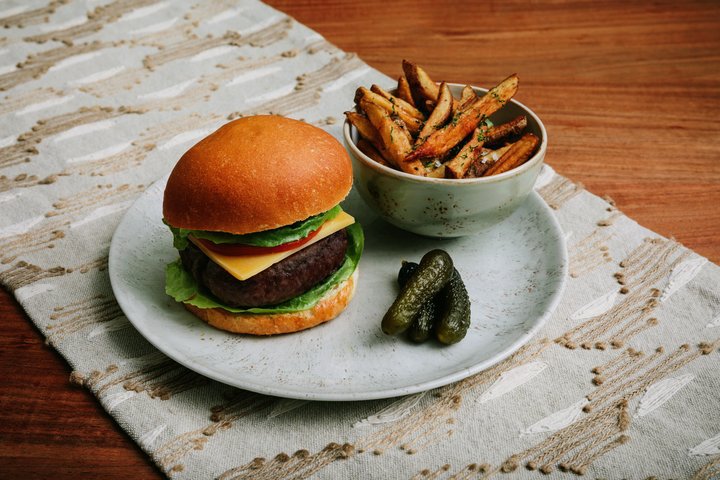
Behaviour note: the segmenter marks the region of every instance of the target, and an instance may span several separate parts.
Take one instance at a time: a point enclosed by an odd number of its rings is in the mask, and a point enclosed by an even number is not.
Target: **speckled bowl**
[[[417,234],[434,237],[457,237],[473,234],[491,227],[506,218],[525,200],[532,189],[543,163],[547,147],[547,134],[544,125],[534,112],[519,102],[512,100],[489,118],[496,124],[504,123],[522,114],[528,117],[528,126],[526,130],[538,136],[541,142],[538,151],[529,160],[519,167],[501,174],[473,179],[450,179],[422,177],[405,173],[379,164],[362,153],[356,146],[358,132],[346,121],[343,129],[344,139],[353,160],[355,185],[364,201],[381,217],[395,226]],[[453,94],[458,97],[463,85],[450,84]],[[486,93],[486,89],[473,87],[479,95]]]

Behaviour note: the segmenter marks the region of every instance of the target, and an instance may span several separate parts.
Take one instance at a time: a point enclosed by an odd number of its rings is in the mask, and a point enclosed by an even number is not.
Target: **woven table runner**
[[[393,85],[391,80],[280,12],[256,1],[99,0],[61,1],[10,1],[0,2],[0,126],[0,282],[13,293],[38,328],[73,367],[70,381],[86,387],[163,471],[175,479],[375,478],[460,479],[590,475],[607,478],[710,478],[720,473],[720,268],[691,251],[636,224],[613,205],[545,167],[535,188],[554,211],[567,237],[570,265],[566,288],[557,310],[539,334],[513,355],[484,372],[440,389],[395,399],[339,403],[286,400],[243,391],[204,378],[163,356],[137,333],[114,301],[107,270],[109,242],[124,212],[148,186],[169,172],[184,150],[222,124],[241,115],[270,112],[305,120],[341,137],[342,112],[350,107],[357,85]]]

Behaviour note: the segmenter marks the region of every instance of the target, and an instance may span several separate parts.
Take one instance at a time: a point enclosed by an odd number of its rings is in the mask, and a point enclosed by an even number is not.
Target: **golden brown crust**
[[[260,115],[242,118],[226,124],[194,146],[182,156],[171,173],[164,193],[163,214],[166,221],[174,227],[201,230],[221,231],[239,234],[268,230],[291,224],[330,209],[344,199],[352,185],[351,161],[345,149],[333,136],[321,129],[297,120],[271,115]]]
[[[208,309],[201,309],[188,304],[183,304],[186,309],[212,326],[219,329],[237,333],[257,335],[270,335],[295,332],[313,327],[335,318],[344,310],[351,300],[354,294],[358,273],[357,268],[352,276],[329,292],[311,309],[299,312],[279,314],[251,314],[233,313],[220,308]]]

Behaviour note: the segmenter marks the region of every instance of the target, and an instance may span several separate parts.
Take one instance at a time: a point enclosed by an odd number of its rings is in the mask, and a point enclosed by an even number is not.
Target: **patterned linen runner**
[[[240,115],[270,112],[304,120],[325,128],[340,139],[343,110],[349,108],[356,85],[393,84],[391,80],[280,12],[254,1],[108,0],[69,1],[8,1],[0,3],[0,126],[0,282],[13,293],[48,340],[66,358],[73,370],[70,380],[88,389],[170,478],[368,478],[469,479],[584,474],[608,478],[711,478],[720,472],[720,340],[720,269],[682,246],[642,228],[615,208],[611,201],[598,198],[546,166],[536,188],[557,215],[569,243],[570,277],[560,306],[540,334],[512,356],[484,372],[443,388],[398,399],[341,403],[306,402],[258,395],[213,382],[171,361],[146,342],[132,327],[113,299],[107,272],[108,247],[114,230],[126,209],[150,184],[167,173],[185,149],[223,123]]]

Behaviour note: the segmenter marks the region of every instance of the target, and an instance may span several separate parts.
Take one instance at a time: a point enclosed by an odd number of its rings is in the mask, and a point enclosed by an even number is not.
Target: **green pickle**
[[[436,332],[436,338],[443,344],[450,345],[458,342],[465,337],[471,321],[470,300],[465,286],[457,270],[453,268],[453,274],[451,279],[438,295],[442,306],[442,315],[437,325]]]
[[[449,281],[453,273],[453,262],[449,255],[443,250],[436,249],[429,252],[424,255],[416,272],[410,276],[397,298],[383,318],[382,323],[382,331],[389,335],[394,335],[405,331],[409,328],[424,304],[439,292]]]
[[[436,299],[434,298],[424,303],[407,332],[409,339],[416,343],[423,343],[431,337],[433,331],[440,312]]]
[[[424,303],[410,327],[407,331],[408,336],[414,343],[422,343],[429,339],[433,331],[436,320],[439,315],[439,308],[437,302],[437,296],[429,299]],[[402,266],[398,274],[398,285],[402,288],[419,267],[418,263],[403,261]]]
[[[397,282],[400,288],[404,287],[408,281],[417,270],[420,265],[414,262],[402,261],[402,264],[398,274]]]

